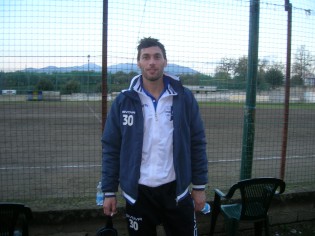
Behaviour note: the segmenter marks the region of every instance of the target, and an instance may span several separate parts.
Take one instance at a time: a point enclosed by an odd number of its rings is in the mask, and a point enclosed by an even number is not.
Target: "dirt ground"
[[[34,225],[30,227],[30,235],[35,236],[92,236],[96,235],[97,230],[101,228],[105,224],[101,219],[94,220],[96,219],[88,221],[83,222],[77,222],[60,225],[46,225],[34,226]],[[315,220],[312,221],[304,221],[303,223],[287,224],[278,225],[270,227],[270,236],[315,236]],[[120,236],[127,236],[126,226],[125,222],[119,222],[118,224],[114,220],[114,225],[118,232]],[[251,228],[246,230],[239,230],[239,236],[253,236],[253,232]],[[165,236],[162,226],[157,227],[157,236]],[[207,235],[207,231],[202,231],[204,232],[199,233],[199,236]],[[221,236],[225,235],[224,231],[221,232],[214,235]]]
[[[274,236],[314,236],[315,234],[315,222],[311,222],[307,223],[290,225],[284,225],[272,227],[270,230],[271,234],[269,235]],[[93,236],[97,233],[94,231],[88,231],[76,232],[69,232],[49,233],[45,233],[45,229],[42,229],[42,232],[37,233],[32,235],[35,236]],[[244,232],[240,233],[240,236],[252,236],[253,232],[249,231],[251,232]],[[156,236],[163,236],[164,234],[162,227],[161,229],[158,229],[158,235]],[[127,234],[121,233],[123,234],[118,234],[121,236],[127,236]],[[67,229],[70,231],[75,231],[75,228],[71,229]],[[223,233],[221,234],[216,234],[217,236],[222,235],[226,235]]]
[[[95,207],[95,200],[96,186],[100,178],[101,158],[101,152],[100,139],[102,131],[101,105],[99,101],[57,102],[14,102],[0,102],[0,199],[26,202],[35,211],[43,211],[73,209],[83,209]],[[200,107],[206,130],[209,174],[208,200],[213,200],[213,188],[226,188],[239,179],[242,154],[242,148],[244,109],[240,104],[201,103]],[[285,168],[285,180],[287,184],[286,192],[292,192],[308,190],[314,190],[315,156],[315,147],[314,143],[315,131],[315,105],[295,107],[290,112]],[[283,122],[283,107],[278,105],[267,104],[256,107],[256,116],[252,176],[279,176],[281,165]],[[38,225],[31,228],[33,236],[63,236],[95,235],[95,230],[103,225],[102,220],[85,222],[77,222],[61,225]],[[314,222],[301,224],[276,226],[272,228],[273,236],[292,235],[314,235]],[[124,236],[125,226],[121,224],[120,230]]]
[[[97,101],[58,102],[36,101],[0,102],[1,109],[0,116],[0,200],[19,200],[27,203],[35,210],[51,210],[82,207],[87,208],[95,206],[95,200],[96,186],[101,176],[101,151],[100,138],[102,133],[101,102]],[[213,188],[226,188],[239,180],[242,155],[242,149],[244,109],[242,104],[228,103],[201,103],[200,108],[206,129],[209,176],[209,200],[213,199]],[[315,168],[315,147],[314,143],[315,131],[315,107],[311,104],[302,104],[291,109],[290,113],[285,166],[285,180],[287,184],[287,192],[313,188]],[[282,105],[266,104],[257,106],[255,114],[256,119],[255,130],[252,176],[273,176],[278,177],[283,163],[281,159],[283,124],[283,109]]]

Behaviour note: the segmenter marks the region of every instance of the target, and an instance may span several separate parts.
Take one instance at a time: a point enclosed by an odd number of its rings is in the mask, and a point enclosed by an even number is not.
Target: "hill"
[[[42,68],[36,69],[38,68],[27,68],[23,70],[24,72],[43,73],[54,73],[56,72],[63,73],[75,71],[85,71],[87,72],[88,70],[97,72],[101,72],[102,71],[102,67],[94,63],[93,63],[88,64],[90,65],[86,64],[80,66],[68,67],[60,67],[50,66]],[[137,66],[136,64],[128,63],[119,63],[121,64],[117,64],[109,66],[108,67],[108,73],[116,73],[119,71],[121,71],[125,73],[129,73],[133,71],[136,72],[140,73],[140,71]],[[199,73],[199,72],[193,69],[175,64],[168,64],[168,65],[165,69],[166,72],[172,74],[194,74]]]

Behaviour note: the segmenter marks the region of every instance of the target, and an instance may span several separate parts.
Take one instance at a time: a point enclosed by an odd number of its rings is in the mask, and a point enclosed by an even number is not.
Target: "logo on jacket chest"
[[[132,126],[134,123],[134,116],[136,113],[135,111],[131,111],[123,110],[122,113],[123,121],[122,123],[125,127],[126,125],[128,126]]]

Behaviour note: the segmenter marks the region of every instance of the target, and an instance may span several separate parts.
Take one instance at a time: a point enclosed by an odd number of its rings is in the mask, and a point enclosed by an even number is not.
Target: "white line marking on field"
[[[67,165],[47,166],[33,166],[7,167],[0,167],[0,170],[13,170],[40,169],[78,169],[83,168],[81,169],[88,168],[101,167],[101,164],[95,164],[93,165]],[[236,159],[230,160],[224,159],[226,160],[209,160],[208,163],[216,163],[235,162],[239,162],[242,160],[240,159]],[[256,160],[278,160],[282,158],[279,156],[275,156],[273,157],[264,157],[254,158],[254,162]],[[315,158],[315,155],[299,156],[295,155],[297,156],[289,156],[285,159],[290,159]]]
[[[242,160],[240,159],[225,159],[221,160],[209,160],[208,163],[216,163],[233,162],[238,162]],[[260,160],[277,160],[282,158],[279,156],[274,156],[272,157],[260,157],[252,159],[255,161],[256,159],[257,161]],[[288,159],[295,159],[310,158],[314,158],[315,156],[315,155],[300,156],[296,155],[294,156],[289,156],[285,158]]]
[[[88,105],[90,104],[85,104],[94,116],[99,122],[100,123],[102,123],[102,119],[101,118],[95,111],[91,106]]]
[[[28,169],[60,169],[64,168],[67,169],[84,168],[88,168],[101,167],[101,164],[96,164],[98,165],[70,165],[52,166],[34,166],[26,167],[28,166],[14,167],[0,167],[0,170],[11,170]]]

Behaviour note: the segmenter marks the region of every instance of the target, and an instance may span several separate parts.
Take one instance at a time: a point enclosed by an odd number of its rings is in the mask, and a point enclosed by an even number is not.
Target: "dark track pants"
[[[153,188],[141,185],[139,187],[139,195],[136,203],[132,205],[126,202],[126,214],[129,236],[157,236],[156,229],[157,225],[163,224],[165,231],[168,236],[197,236],[197,232],[196,221],[193,203],[190,193],[183,199],[178,202],[176,200],[176,182],[172,182],[161,186]]]

